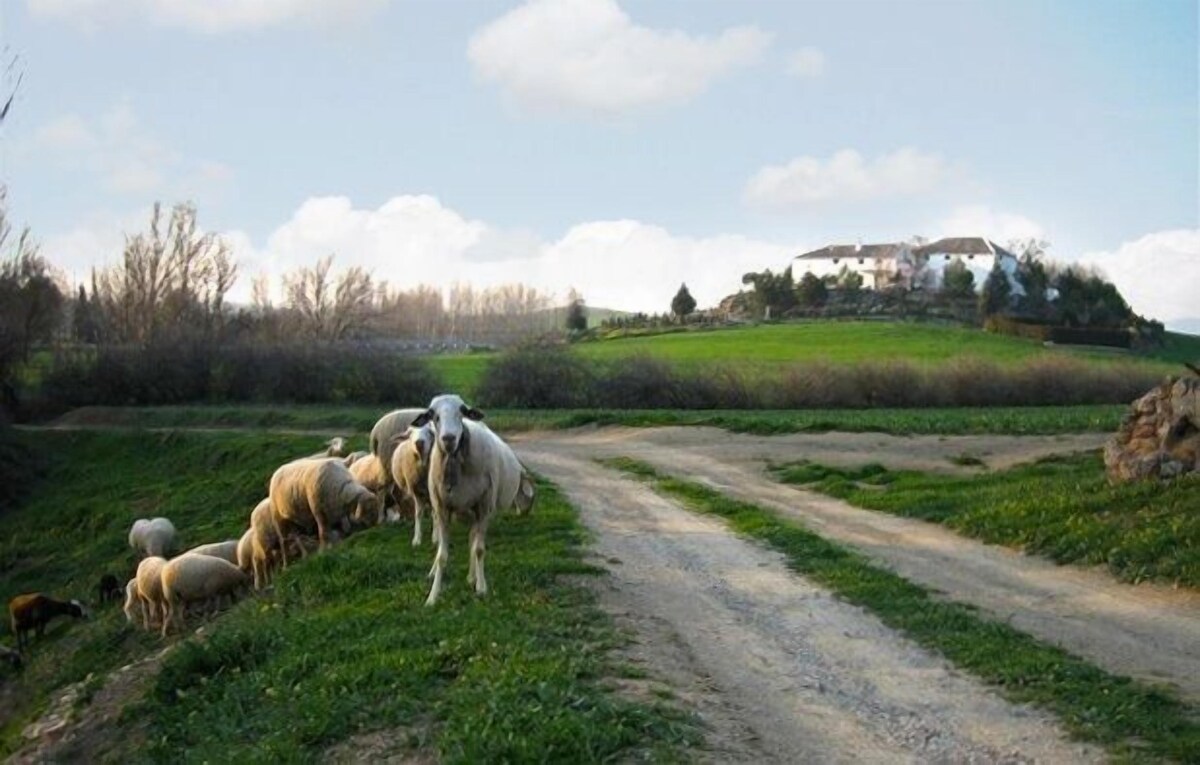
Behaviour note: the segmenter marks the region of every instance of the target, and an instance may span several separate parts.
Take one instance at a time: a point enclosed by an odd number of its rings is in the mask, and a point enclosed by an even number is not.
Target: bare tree
[[[287,308],[299,317],[303,333],[314,338],[331,341],[343,340],[355,334],[367,325],[372,313],[374,289],[370,275],[360,267],[350,267],[334,280],[331,273],[334,256],[330,255],[320,260],[313,268],[300,268],[283,276]]]

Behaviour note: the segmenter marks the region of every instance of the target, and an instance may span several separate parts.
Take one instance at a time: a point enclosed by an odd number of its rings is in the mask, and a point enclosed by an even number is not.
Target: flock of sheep
[[[510,447],[483,423],[484,414],[452,393],[435,397],[427,408],[398,409],[383,416],[371,431],[368,451],[345,454],[345,439],[333,438],[325,451],[286,463],[275,470],[268,483],[268,496],[257,504],[240,539],[201,545],[169,559],[176,546],[177,530],[167,518],[135,520],[129,534],[129,544],[142,559],[124,591],[124,612],[129,622],[167,634],[173,626],[183,629],[186,614],[197,611],[214,613],[249,591],[267,586],[274,571],[295,556],[305,557],[313,545],[321,549],[359,528],[400,518],[388,505],[411,506],[414,520],[413,546],[422,543],[421,519],[428,506],[432,511],[432,538],[438,549],[429,575],[433,582],[425,604],[435,605],[443,588],[443,573],[449,557],[448,523],[452,514],[470,524],[469,581],[480,596],[488,591],[485,567],[487,529],[493,514],[513,507],[523,514],[533,507],[535,485]],[[8,609],[19,652],[26,648],[30,631],[41,637],[47,622],[60,614],[86,618],[88,610],[80,601],[58,601],[40,592],[13,597]],[[120,599],[119,580],[107,573],[99,584],[99,600]],[[0,647],[0,655],[19,665],[19,653]]]

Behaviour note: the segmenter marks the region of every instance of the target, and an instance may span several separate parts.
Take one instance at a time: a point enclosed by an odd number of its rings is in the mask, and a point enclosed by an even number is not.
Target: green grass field
[[[1153,580],[1200,588],[1200,478],[1180,480],[1164,486],[1151,482],[1109,487],[1098,453],[1051,458],[1003,471],[964,477],[888,471],[877,465],[847,470],[806,463],[779,466],[774,473],[781,480],[844,499],[860,507],[940,523],[966,535],[1045,556],[1059,562],[1106,566],[1115,576],[1130,582]]]
[[[89,761],[311,761],[355,734],[387,729],[399,750],[452,762],[554,760],[571,762],[672,757],[699,738],[694,722],[655,699],[631,699],[616,693],[610,680],[626,672],[613,649],[621,640],[578,579],[595,571],[581,560],[582,531],[573,509],[548,485],[542,485],[534,514],[497,518],[489,535],[488,575],[494,591],[485,599],[476,599],[466,586],[465,532],[455,530],[447,589],[436,610],[423,607],[432,549],[413,550],[404,525],[370,529],[283,572],[271,594],[248,598],[209,626],[205,641],[189,640],[167,656],[154,684],[127,700],[125,712],[100,749],[79,753]],[[6,598],[26,590],[91,600],[94,584],[105,571],[127,578],[135,565],[125,537],[134,517],[162,514],[174,520],[186,546],[239,536],[274,467],[289,459],[315,450],[322,440],[315,436],[245,433],[38,432],[20,434],[27,447],[41,451],[44,471],[31,497],[0,515],[0,591]],[[33,647],[23,672],[0,679],[0,756],[21,744],[20,728],[40,713],[54,689],[103,673],[159,648],[159,638],[127,626],[118,606],[109,605],[88,622],[57,621]],[[99,679],[85,685],[94,694]]]
[[[628,458],[617,458],[606,463],[652,484],[656,490],[695,511],[724,519],[734,531],[756,540],[781,553],[793,570],[878,615],[882,621],[924,646],[941,654],[960,668],[1000,688],[1009,698],[1051,710],[1075,737],[1106,745],[1118,761],[1164,761],[1195,762],[1200,746],[1200,710],[1163,691],[1106,672],[1058,648],[983,615],[971,607],[947,601],[893,573],[871,564],[866,558],[768,510],[727,497],[709,486],[660,474],[650,465]]]
[[[1085,406],[900,409],[743,411],[723,410],[488,410],[487,423],[500,432],[602,425],[643,427],[666,426],[712,426],[732,431],[766,435],[787,433],[840,431],[903,434],[1001,434],[1020,435],[1115,431],[1127,407],[1116,405],[1089,405]],[[231,428],[328,431],[361,438],[353,443],[354,448],[365,448],[365,436],[383,411],[380,407],[332,406],[197,405],[152,407],[87,407],[69,412],[57,422],[68,427],[186,428]]]
[[[1048,348],[1034,340],[987,333],[977,329],[922,323],[881,321],[829,321],[748,326],[701,331],[678,332],[577,343],[573,348],[584,357],[604,362],[641,354],[692,367],[710,363],[736,363],[768,368],[795,363],[821,361],[844,365],[870,361],[904,360],[917,364],[938,365],[961,357],[973,357],[999,363],[1016,363],[1036,356],[1063,355],[1092,359],[1099,363],[1122,361],[1145,364],[1166,373],[1181,371],[1180,361],[1200,361],[1200,337],[1169,332],[1165,347],[1142,356],[1119,351]],[[431,362],[451,389],[472,392],[483,374],[490,357],[487,353],[432,357]]]

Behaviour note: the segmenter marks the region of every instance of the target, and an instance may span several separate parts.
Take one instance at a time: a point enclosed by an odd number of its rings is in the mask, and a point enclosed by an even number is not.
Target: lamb
[[[409,428],[415,419],[424,413],[426,409],[418,408],[404,408],[391,411],[380,418],[373,427],[369,439],[369,449],[372,454],[379,458],[384,469],[387,473],[387,481],[389,486],[393,484],[395,478],[391,474],[392,455],[398,445],[395,437],[402,436]]]
[[[134,624],[141,620],[144,624],[145,619],[143,604],[138,594],[137,581],[136,577],[127,582],[125,589],[125,599],[123,607],[123,611],[129,624]]]
[[[344,437],[337,436],[330,439],[326,442],[326,448],[309,456],[309,458],[342,458],[346,455],[347,441]]]
[[[201,605],[207,604],[213,612],[220,607],[221,600],[226,597],[232,599],[248,586],[248,576],[234,565],[220,558],[206,555],[184,554],[166,563],[161,572],[161,584],[165,606],[162,628],[162,637],[167,635],[171,624],[177,624],[182,632],[184,624],[184,612],[189,604]]]
[[[309,530],[315,524],[320,550],[327,548],[330,531],[339,525],[345,533],[350,519],[361,521],[379,513],[377,496],[354,480],[348,469],[340,461],[304,459],[285,464],[275,471],[270,482],[271,518],[284,567],[288,564],[284,530],[294,528]],[[302,546],[301,555],[307,555]]]
[[[384,507],[387,494],[391,484],[388,471],[384,469],[380,458],[371,453],[349,465],[349,471],[352,477],[359,483],[375,494],[379,506],[377,516],[375,520],[376,525],[382,525],[385,511]]]
[[[183,554],[193,554],[206,555],[223,559],[237,566],[237,553],[239,540],[228,540],[223,542],[211,543],[198,546],[187,551]]]
[[[253,568],[253,540],[254,532],[253,528],[248,528],[238,541],[236,552],[236,565],[247,574],[251,573]]]
[[[115,602],[120,599],[120,589],[117,577],[110,573],[106,573],[101,578],[97,586],[97,602],[102,604],[111,600]]]
[[[250,557],[255,589],[261,589],[269,583],[274,551],[280,545],[276,535],[275,526],[271,518],[271,502],[268,498],[260,501],[251,514],[249,533],[251,537],[251,550]]]
[[[154,625],[165,612],[161,581],[161,572],[167,562],[165,558],[158,556],[153,556],[145,559],[140,563],[135,574],[138,596],[142,605],[142,622],[144,628],[149,629]]]
[[[390,472],[399,495],[413,505],[414,531],[412,546],[419,546],[422,541],[422,517],[429,502],[428,482],[430,453],[433,447],[434,432],[430,423],[417,428],[410,428],[404,433],[394,437],[398,447],[393,450]],[[436,535],[432,538],[436,545],[437,540]]]
[[[136,552],[145,557],[155,556],[162,557],[168,556],[175,548],[176,530],[168,518],[155,518],[153,519],[137,519],[131,527],[128,540],[130,545]]]
[[[76,599],[66,602],[57,600],[42,593],[29,593],[16,596],[9,602],[9,609],[11,630],[17,639],[17,650],[22,652],[28,645],[28,631],[35,631],[35,635],[40,638],[44,635],[45,627],[48,622],[57,616],[67,615],[77,618],[88,618],[89,613],[85,605]]]
[[[521,491],[524,470],[512,449],[483,423],[484,412],[466,405],[458,395],[447,394],[435,397],[427,410],[412,423],[415,428],[431,422],[436,436],[429,466],[429,489],[438,548],[431,572],[433,583],[425,605],[435,605],[442,588],[443,572],[449,556],[448,520],[452,512],[471,521],[468,583],[473,583],[477,594],[484,595],[488,589],[484,566],[487,528],[492,514],[514,506]]]

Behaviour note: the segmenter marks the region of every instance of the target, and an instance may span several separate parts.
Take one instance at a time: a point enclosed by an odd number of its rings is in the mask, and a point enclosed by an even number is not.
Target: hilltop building
[[[908,290],[936,290],[940,288],[942,268],[953,259],[979,260],[974,270],[986,273],[997,263],[1008,276],[1015,295],[1023,293],[1023,289],[1016,277],[1017,256],[984,237],[952,237],[926,243],[921,238],[914,241],[871,244],[832,244],[800,255],[794,258],[810,268],[821,263],[831,263],[835,266],[843,263],[864,276],[864,287],[879,290],[890,287],[897,287]]]

